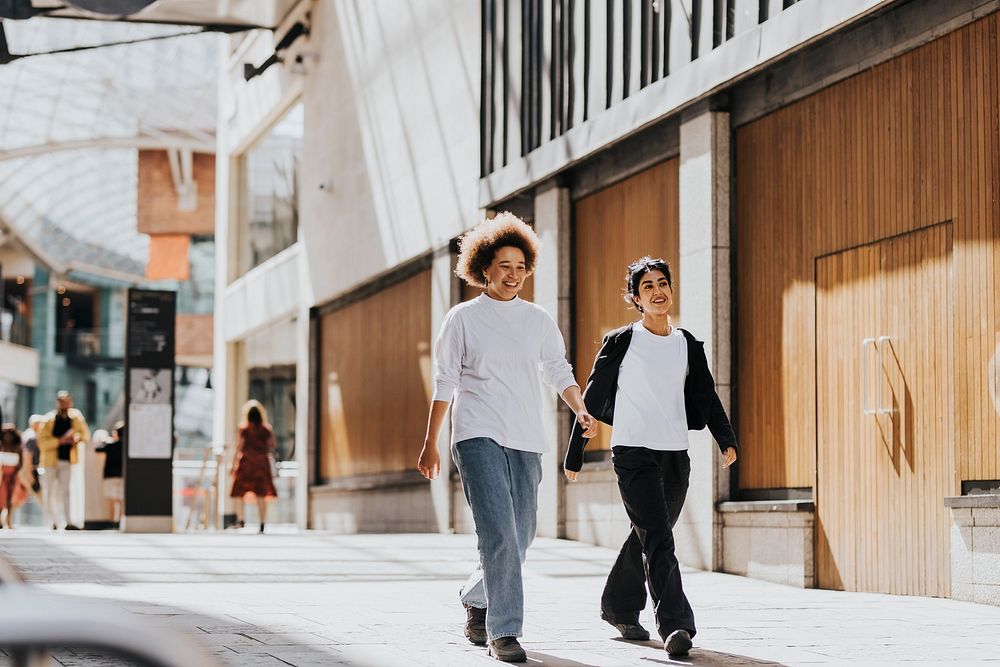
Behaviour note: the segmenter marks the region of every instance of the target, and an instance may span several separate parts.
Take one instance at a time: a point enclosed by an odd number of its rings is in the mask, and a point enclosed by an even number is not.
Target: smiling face
[[[519,248],[511,246],[504,246],[497,250],[491,263],[483,272],[487,285],[487,294],[494,299],[507,301],[513,299],[521,290],[528,275],[524,253]]]
[[[652,316],[662,316],[668,314],[673,302],[671,286],[665,274],[659,270],[652,270],[647,272],[640,278],[636,292],[633,296],[633,300],[642,313]]]

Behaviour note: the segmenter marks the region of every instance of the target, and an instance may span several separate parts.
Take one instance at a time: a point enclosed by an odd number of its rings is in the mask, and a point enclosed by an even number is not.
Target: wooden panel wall
[[[629,308],[623,300],[627,264],[644,255],[666,258],[672,268],[674,287],[674,319],[680,324],[679,277],[679,159],[673,158],[574,203],[574,323],[575,347],[573,360],[575,373],[580,386],[584,387],[603,336],[608,331],[640,318],[638,311]],[[592,449],[608,449],[610,429],[602,425],[601,432],[587,448]]]
[[[989,397],[987,367],[1000,342],[1000,266],[1000,122],[998,118],[998,14],[994,14],[736,130],[736,253],[738,432],[741,441],[740,484],[743,488],[812,486],[815,472],[815,315],[814,258],[949,220],[953,222],[955,320],[942,326],[952,326],[957,355],[954,363],[957,479],[1000,479],[998,414]],[[928,295],[941,286],[927,285]]]
[[[954,407],[950,388],[954,375],[952,329],[941,324],[952,320],[952,225],[945,223],[817,259],[817,396],[818,404],[816,573],[820,587],[902,594],[945,596],[949,595],[949,513],[941,499],[953,491]]]
[[[423,438],[430,401],[431,372],[430,351],[431,339],[430,322],[431,274],[428,270],[335,312],[322,316],[320,323],[320,468],[323,479],[408,470],[414,467]]]

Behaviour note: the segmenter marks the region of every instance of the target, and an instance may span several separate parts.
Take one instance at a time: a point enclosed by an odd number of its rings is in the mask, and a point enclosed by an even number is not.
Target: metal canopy
[[[275,28],[299,0],[159,0],[149,3],[121,0],[92,0],[76,2],[59,0],[30,0],[30,9],[45,11],[45,15],[51,17],[161,23],[192,26],[230,26],[248,28]],[[88,11],[80,7],[104,8],[104,12]],[[130,7],[142,6],[148,4],[137,11],[127,13]],[[26,4],[29,0],[19,0]]]

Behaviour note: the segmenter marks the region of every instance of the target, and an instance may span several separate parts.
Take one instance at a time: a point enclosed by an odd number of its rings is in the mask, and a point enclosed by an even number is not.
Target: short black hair
[[[638,288],[643,276],[650,271],[657,270],[663,273],[672,291],[673,288],[671,270],[668,262],[660,258],[653,258],[647,255],[632,262],[628,266],[625,278],[626,284],[624,299],[629,305],[641,310],[634,300],[638,295]]]

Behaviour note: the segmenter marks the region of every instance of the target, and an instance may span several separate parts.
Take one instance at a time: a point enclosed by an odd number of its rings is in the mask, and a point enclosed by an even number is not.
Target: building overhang
[[[7,10],[13,15],[1,18],[26,18],[37,16],[78,19],[103,20],[197,26],[223,31],[261,28],[273,30],[300,0],[273,0],[265,2],[257,0],[14,0]]]
[[[5,380],[17,385],[29,387],[37,387],[39,383],[40,360],[38,351],[32,348],[7,342],[0,341],[0,380]]]

